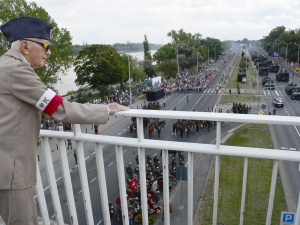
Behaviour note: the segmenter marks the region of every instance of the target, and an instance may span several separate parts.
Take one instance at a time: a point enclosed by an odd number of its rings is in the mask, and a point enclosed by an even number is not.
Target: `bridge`
[[[218,113],[177,111],[151,110],[132,110],[117,113],[116,116],[121,117],[137,117],[137,138],[115,136],[97,135],[82,133],[80,125],[73,125],[73,132],[53,131],[41,130],[41,134],[50,191],[54,209],[56,223],[60,225],[64,224],[61,202],[56,182],[57,178],[55,176],[49,139],[57,138],[62,170],[62,177],[64,184],[70,219],[74,225],[79,224],[76,209],[76,202],[74,198],[66,147],[65,140],[70,139],[76,142],[77,155],[78,159],[78,167],[86,217],[86,223],[90,225],[96,224],[93,217],[91,199],[83,146],[86,142],[94,144],[100,195],[104,224],[110,225],[111,222],[108,205],[108,190],[103,157],[103,145],[111,145],[115,146],[115,150],[117,165],[117,172],[121,201],[123,224],[129,225],[124,165],[123,150],[127,145],[137,149],[140,163],[140,182],[143,220],[141,224],[148,225],[147,191],[146,182],[146,173],[141,171],[146,171],[145,158],[145,148],[150,149],[162,149],[162,154],[163,176],[164,182],[163,193],[164,211],[164,225],[170,225],[169,203],[170,201],[168,164],[169,165],[168,151],[173,150],[186,152],[188,156],[187,165],[187,183],[188,187],[187,200],[187,220],[185,224],[192,225],[194,216],[193,211],[194,198],[193,193],[193,177],[194,173],[193,162],[194,153],[203,153],[212,155],[214,158],[214,171],[215,169],[214,182],[213,219],[212,224],[217,225],[219,184],[220,162],[220,158],[222,155],[244,157],[244,168],[243,189],[241,199],[240,215],[235,215],[240,217],[240,224],[243,224],[244,219],[243,214],[245,207],[245,197],[247,181],[247,176],[248,158],[254,158],[269,159],[274,160],[270,189],[268,208],[266,218],[266,225],[271,225],[273,207],[277,177],[279,170],[279,162],[282,160],[300,162],[300,154],[296,151],[289,151],[278,149],[267,149],[235,146],[221,145],[222,122],[237,122],[245,124],[291,125],[300,126],[300,118],[288,116],[275,116],[244,114]],[[173,119],[206,120],[217,121],[217,126],[215,132],[215,143],[211,144],[195,143],[147,139],[144,138],[143,122],[143,117]],[[48,225],[52,224],[50,216],[48,212],[47,203],[39,167],[38,166],[36,192],[43,224]],[[298,201],[295,224],[300,224],[300,204]]]

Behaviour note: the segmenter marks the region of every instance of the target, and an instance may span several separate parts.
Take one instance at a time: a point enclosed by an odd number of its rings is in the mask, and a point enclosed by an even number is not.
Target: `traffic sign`
[[[263,115],[264,113],[261,109],[258,113],[258,114]]]
[[[281,214],[280,225],[294,225],[295,217],[295,213],[293,213],[282,211]]]

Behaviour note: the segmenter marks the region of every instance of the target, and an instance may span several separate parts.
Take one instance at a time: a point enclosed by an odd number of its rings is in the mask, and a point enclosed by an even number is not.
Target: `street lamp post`
[[[293,43],[298,46],[298,56],[297,54],[298,57],[297,59],[298,65],[299,68],[299,55],[300,45],[296,43]]]
[[[127,54],[128,58],[128,67],[129,81],[129,95],[130,101],[129,99],[130,104],[130,108],[132,108],[132,96],[131,85],[131,81],[130,68],[132,60],[130,60],[130,56],[128,55]]]
[[[197,74],[198,72],[198,48],[197,50]],[[297,55],[299,56],[299,54]],[[299,53],[299,52],[298,51],[298,53]],[[300,57],[298,57],[298,58],[299,58]]]
[[[177,47],[179,48],[174,48],[172,49],[176,50],[177,54],[177,64],[178,72],[178,76],[180,74],[179,67],[179,63],[178,52],[180,48],[181,50],[181,47]]]
[[[216,61],[216,48],[218,45],[217,43],[215,46],[214,57],[214,61]]]
[[[287,56],[288,48],[288,44],[284,42],[283,44],[286,44],[286,64],[287,62]]]
[[[130,102],[129,100],[130,108],[132,108],[132,97],[131,82],[131,75],[130,71],[131,73],[130,69],[131,65],[133,59],[130,59],[130,55],[123,52],[121,52],[119,53],[125,54],[128,58],[128,75],[129,81],[128,79],[129,87],[129,94]],[[141,55],[143,54],[139,54],[134,57],[136,57],[140,55]]]
[[[208,45],[208,64],[209,62],[209,47],[212,45]]]

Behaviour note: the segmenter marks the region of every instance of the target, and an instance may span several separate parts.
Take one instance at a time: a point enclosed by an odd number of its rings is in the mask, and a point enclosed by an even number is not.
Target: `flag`
[[[137,180],[138,179],[134,178],[128,182],[129,188],[131,189],[135,189],[137,186]]]

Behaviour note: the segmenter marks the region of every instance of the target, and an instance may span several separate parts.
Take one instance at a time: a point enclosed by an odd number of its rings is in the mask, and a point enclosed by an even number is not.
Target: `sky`
[[[45,9],[58,25],[61,28],[66,28],[71,34],[73,44],[104,44],[125,43],[129,42],[140,43],[144,41],[144,35],[146,35],[149,43],[164,44],[171,42],[171,38],[166,35],[172,30],[178,31],[182,29],[187,33],[195,34],[200,33],[203,38],[209,37],[223,40],[241,40],[244,38],[251,40],[258,40],[269,34],[271,30],[278,26],[285,26],[287,30],[300,28],[300,1],[296,0],[146,0],[46,0],[35,0],[36,4]],[[29,3],[33,0],[25,0]]]

